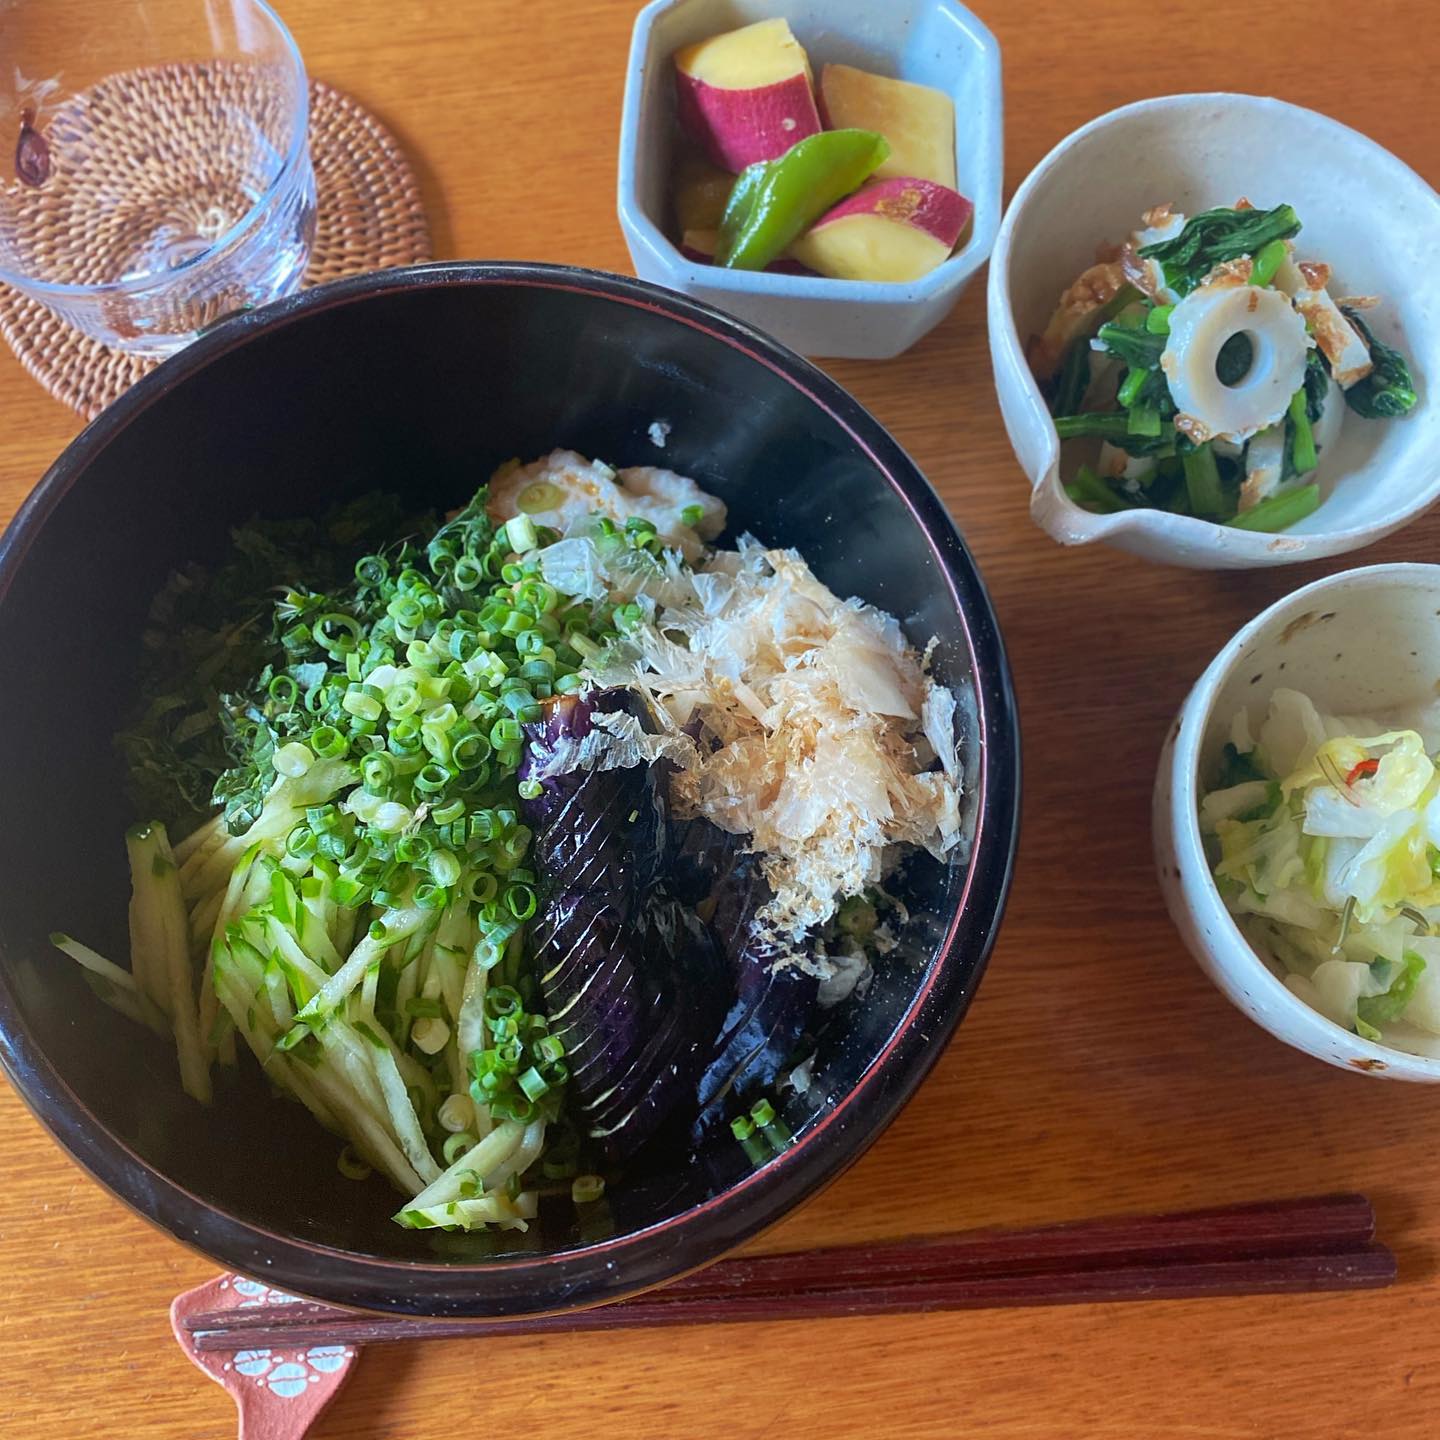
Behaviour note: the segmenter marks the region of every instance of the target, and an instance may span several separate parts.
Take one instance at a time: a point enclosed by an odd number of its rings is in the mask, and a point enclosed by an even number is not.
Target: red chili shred
[[[1379,760],[1375,758],[1367,758],[1357,763],[1346,776],[1346,785],[1353,785],[1357,780],[1374,775],[1378,769]]]

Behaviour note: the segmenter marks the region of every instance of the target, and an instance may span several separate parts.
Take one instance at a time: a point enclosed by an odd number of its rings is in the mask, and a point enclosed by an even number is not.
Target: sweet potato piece
[[[796,260],[826,276],[853,280],[903,282],[917,280],[947,259],[974,210],[970,201],[951,189],[917,177],[900,177],[869,184],[837,205],[791,248]]]
[[[826,128],[857,128],[882,133],[890,144],[891,154],[876,172],[876,179],[913,178],[928,180],[953,190],[957,188],[955,145],[955,108],[949,96],[931,87],[881,76],[843,65],[827,64],[822,71],[820,105]]]
[[[783,18],[756,23],[683,48],[675,53],[678,113],[683,128],[702,146],[714,164],[733,174],[754,163],[772,159],[821,129],[814,98],[809,60]]]
[[[682,160],[676,171],[674,198],[676,218],[681,231],[717,229],[734,183],[734,177],[698,156],[691,155]]]

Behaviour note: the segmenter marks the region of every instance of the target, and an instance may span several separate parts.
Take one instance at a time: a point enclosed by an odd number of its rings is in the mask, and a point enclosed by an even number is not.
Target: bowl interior
[[[1238,652],[1211,704],[1201,741],[1199,778],[1202,783],[1217,773],[1233,717],[1243,708],[1255,731],[1264,717],[1272,694],[1283,687],[1306,693],[1323,713],[1384,718],[1389,711],[1406,711],[1436,702],[1440,662],[1440,566],[1402,565],[1370,568],[1342,576],[1313,595],[1303,594],[1280,608]]]
[[[671,177],[678,140],[671,55],[680,47],[766,18],[784,17],[810,57],[818,87],[822,65],[837,62],[928,85],[949,94],[956,106],[956,153],[958,187],[977,207],[966,243],[936,273],[972,268],[988,251],[999,220],[1000,188],[999,79],[993,41],[969,12],[947,0],[889,0],[881,7],[868,0],[680,0],[654,17],[649,33],[643,73],[631,76],[631,84],[641,86],[634,176],[635,198],[643,215],[668,242],[674,234]],[[719,271],[714,278],[744,284],[794,278]],[[846,285],[846,292],[869,290],[883,298],[897,286]],[[842,282],[827,280],[817,294]]]
[[[1364,527],[1431,497],[1440,476],[1440,421],[1432,378],[1440,375],[1440,276],[1428,261],[1440,216],[1440,199],[1412,171],[1369,139],[1322,115],[1284,103],[1240,94],[1175,96],[1125,108],[1079,131],[1042,162],[1009,215],[997,262],[1019,344],[1043,328],[1060,294],[1094,259],[1097,245],[1123,240],[1149,206],[1168,200],[1188,215],[1246,197],[1259,208],[1290,202],[1302,218],[1296,257],[1330,264],[1335,296],[1379,295],[1384,303],[1366,316],[1379,339],[1402,349],[1411,359],[1421,403],[1404,422],[1375,422],[1347,413],[1345,428],[1321,464],[1327,499],[1321,509],[1286,532],[1287,539]],[[1034,394],[1026,425],[1045,428],[1049,420],[1027,370],[1023,371]],[[1270,537],[1243,538],[1262,549]],[[1323,154],[1323,164],[1302,160]]]
[[[964,694],[961,738],[973,782],[966,823],[974,830],[987,784],[994,804],[1013,806],[1014,752],[980,745],[979,727],[1009,705],[1002,661],[982,666],[978,699],[971,672],[971,629],[990,613],[957,537],[923,480],[905,497],[845,422],[781,372],[776,355],[824,388],[824,378],[776,349],[761,357],[704,327],[707,313],[637,284],[561,270],[444,266],[332,288],[238,321],[181,357],[77,444],[0,551],[0,662],[25,698],[0,710],[5,753],[29,758],[0,772],[0,810],[32,821],[0,828],[0,1052],[41,1117],[133,1204],[242,1270],[260,1253],[277,1282],[344,1301],[434,1307],[438,1291],[405,1274],[367,1290],[350,1272],[297,1268],[264,1238],[397,1262],[481,1262],[598,1245],[667,1221],[757,1178],[728,1135],[688,1165],[677,1151],[654,1154],[581,1231],[566,1204],[525,1235],[421,1236],[388,1223],[397,1198],[382,1182],[348,1183],[335,1173],[336,1146],[299,1109],[270,1095],[249,1064],[222,1080],[216,1105],[205,1111],[181,1095],[172,1048],[111,1015],[45,938],[61,928],[120,958],[126,953],[124,828],[131,820],[110,738],[132,696],[130,675],[148,599],[177,562],[216,556],[232,526],[254,515],[300,515],[378,487],[440,508],[461,504],[501,461],[566,446],[617,464],[659,464],[689,473],[729,502],[734,529],[801,548],[828,585],[891,610],[918,643],[937,636],[936,671]],[[807,1190],[855,1156],[918,1080],[969,998],[997,919],[1012,840],[1008,815],[973,851],[1003,859],[957,921],[975,864],[911,863],[902,890],[915,915],[903,952],[878,975],[865,1003],[828,1031],[812,1089],[790,1099],[790,1121],[802,1142],[774,1166]],[[524,1287],[501,1299],[504,1277],[447,1292],[446,1305],[480,1311],[580,1302],[699,1263],[785,1207],[777,1181],[771,1203],[717,1218],[699,1253],[680,1245],[623,1275],[598,1261],[553,1294]],[[929,1010],[909,1064],[877,1068],[908,1016]],[[141,1169],[85,1153],[86,1138],[105,1132],[134,1154]],[[183,1224],[144,1166],[200,1202]],[[837,390],[836,397],[886,445],[884,434]],[[654,421],[670,426],[661,450],[650,436]]]
[[[1199,724],[1198,757],[1184,805],[1198,845],[1197,800],[1217,778],[1234,717],[1243,709],[1256,734],[1276,689],[1287,688],[1306,693],[1323,713],[1385,720],[1393,711],[1402,715],[1435,704],[1440,681],[1440,567],[1429,565],[1389,565],[1358,570],[1307,589],[1275,607],[1228,661]],[[1393,1047],[1375,1047],[1319,1017],[1324,1029],[1371,1054],[1394,1054]],[[1440,1080],[1440,1058],[1407,1057],[1406,1068]],[[1212,884],[1207,892],[1211,904],[1223,913],[1223,904]],[[1262,956],[1275,975],[1283,976],[1282,968]],[[1294,1006],[1305,1006],[1303,1001],[1286,993]]]

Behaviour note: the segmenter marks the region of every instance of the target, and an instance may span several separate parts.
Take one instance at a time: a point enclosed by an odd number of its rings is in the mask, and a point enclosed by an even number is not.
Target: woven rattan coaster
[[[305,288],[349,275],[431,259],[430,238],[414,175],[396,141],[374,117],[351,99],[316,80],[311,87],[309,142],[317,189],[316,235],[303,283]],[[159,362],[111,349],[67,326],[45,307],[8,286],[0,285],[0,331],[26,370],[52,395],[91,420]]]

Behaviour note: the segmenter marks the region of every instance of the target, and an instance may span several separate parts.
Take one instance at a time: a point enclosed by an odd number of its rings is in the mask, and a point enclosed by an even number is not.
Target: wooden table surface
[[[902,441],[951,505],[991,586],[1011,652],[1025,729],[1024,839],[1009,914],[976,1006],[919,1096],[854,1171],[762,1241],[767,1249],[1355,1188],[1371,1193],[1402,1268],[1399,1287],[1371,1295],[1161,1303],[425,1345],[370,1353],[316,1434],[423,1440],[488,1429],[633,1437],[983,1434],[1013,1440],[1203,1436],[1434,1436],[1440,1420],[1440,1298],[1431,1251],[1440,1243],[1440,1098],[1422,1088],[1340,1073],[1286,1048],[1233,1013],[1184,953],[1163,912],[1149,860],[1148,796],[1162,734],[1190,682],[1238,625],[1296,585],[1346,564],[1433,557],[1440,512],[1357,558],[1239,575],[1170,572],[1104,549],[1063,551],[1033,528],[989,380],[981,279],[946,323],[901,360],[829,366]],[[419,170],[439,256],[522,257],[630,270],[613,211],[614,159],[632,0],[347,0],[283,0],[310,71],[372,107],[399,136]],[[1440,114],[1427,65],[1440,59],[1431,3],[1397,0],[1360,14],[1341,0],[1290,7],[1225,0],[973,1],[1004,47],[1008,192],[1066,132],[1111,106],[1166,91],[1232,87],[1319,105],[1440,181]],[[204,1438],[235,1433],[230,1401],[180,1355],[165,1318],[172,1295],[209,1277],[215,1266],[139,1221],[66,1160],[6,1086],[0,1092],[0,1436]],[[81,427],[0,349],[0,524]]]

